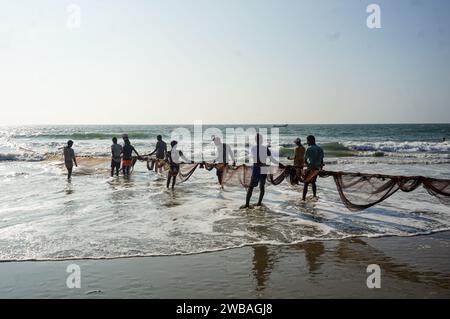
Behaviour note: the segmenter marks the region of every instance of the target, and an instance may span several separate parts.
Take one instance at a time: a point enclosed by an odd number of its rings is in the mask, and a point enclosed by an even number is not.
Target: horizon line
[[[201,123],[201,125],[206,126],[218,125],[223,126],[228,125],[233,126],[246,125],[244,126],[253,125],[269,126],[278,125],[345,125],[434,125],[445,125],[450,124],[450,122],[386,122],[384,123],[365,122],[361,123]],[[122,125],[129,126],[187,126],[196,125],[195,121],[188,123],[179,123],[173,124],[163,123],[159,124],[125,123],[111,123],[107,124],[103,123],[87,124],[76,123],[58,124],[51,123],[35,124],[0,124],[0,127],[28,126],[118,126]]]

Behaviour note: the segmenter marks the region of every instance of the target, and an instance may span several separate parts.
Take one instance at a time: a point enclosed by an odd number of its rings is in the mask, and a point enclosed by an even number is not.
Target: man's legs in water
[[[174,189],[175,184],[176,180],[176,176],[171,177],[173,178],[172,181],[172,187],[170,188]]]
[[[252,185],[250,185],[247,191],[246,199],[246,203],[244,207],[247,208],[250,206],[250,200],[252,196],[254,186]]]
[[[316,192],[316,188],[317,190],[316,186],[316,182],[314,181],[312,184],[313,196],[316,197],[317,197]]]
[[[260,190],[259,199],[258,201],[257,206],[261,206],[262,205],[262,201],[265,193],[265,185],[266,177],[265,175],[261,175],[259,183],[260,183]]]
[[[306,183],[304,183],[303,193],[302,200],[305,201],[306,199],[306,197],[308,190],[309,183],[304,182]]]
[[[169,171],[166,185],[167,188],[169,188],[170,182],[172,177],[170,173]]]

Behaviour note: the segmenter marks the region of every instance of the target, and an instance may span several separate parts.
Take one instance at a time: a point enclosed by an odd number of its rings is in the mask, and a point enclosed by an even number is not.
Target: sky
[[[51,124],[188,124],[198,121],[209,124],[334,123],[450,123],[450,1],[444,0],[206,0],[130,0],[126,1],[62,0],[0,0],[0,125]],[[381,28],[368,29],[366,8],[371,2],[380,6]]]

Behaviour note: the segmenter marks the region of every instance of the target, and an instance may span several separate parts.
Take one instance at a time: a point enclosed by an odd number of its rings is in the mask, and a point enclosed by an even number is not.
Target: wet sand
[[[21,262],[0,262],[0,298],[7,298],[450,298],[450,231],[431,235],[411,237],[352,238],[335,241],[313,241],[287,246],[253,246],[195,255],[128,258],[105,260],[92,260]],[[366,284],[367,274],[366,269],[369,264],[378,264],[381,268],[381,289],[369,289]],[[71,264],[78,264],[81,269],[81,288],[68,289],[66,285],[67,276],[66,267]]]

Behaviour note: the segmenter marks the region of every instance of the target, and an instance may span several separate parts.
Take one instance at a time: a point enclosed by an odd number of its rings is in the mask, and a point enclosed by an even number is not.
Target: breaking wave
[[[442,142],[434,142],[416,141],[406,142],[386,141],[384,142],[344,142],[345,146],[352,150],[358,151],[371,152],[384,152],[399,153],[403,152],[414,153],[429,153],[450,154],[450,142],[446,141]]]
[[[42,161],[46,159],[46,155],[40,155],[35,153],[31,154],[30,153],[14,154],[9,154],[11,153],[4,154],[0,153],[0,161],[20,161],[33,162]]]
[[[120,138],[123,133],[113,133],[115,132],[109,133],[82,133],[78,132],[76,133],[70,133],[48,134],[43,134],[39,133],[33,134],[20,134],[12,136],[12,137],[20,139],[21,138],[31,138],[54,139],[60,139],[67,140],[65,139],[80,140],[108,140],[113,138],[111,137],[116,137]],[[145,139],[150,138],[154,139],[155,138],[153,134],[142,132],[132,132],[126,134],[132,139]]]

